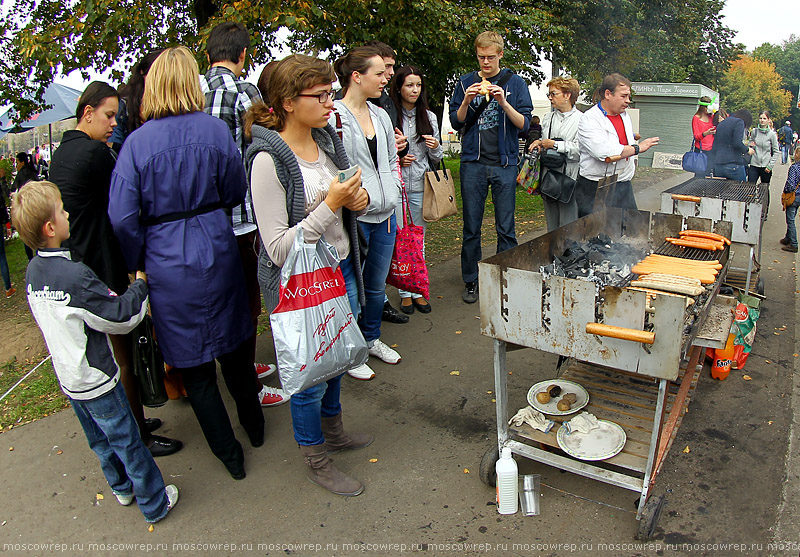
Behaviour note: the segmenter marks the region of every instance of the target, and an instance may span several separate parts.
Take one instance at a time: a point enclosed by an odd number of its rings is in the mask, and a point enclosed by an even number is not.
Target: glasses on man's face
[[[498,57],[497,55],[485,56],[483,56],[477,55],[477,59],[480,61],[494,62]]]
[[[559,91],[551,91],[546,94],[547,99],[552,98],[556,96],[562,92]]]
[[[296,96],[300,97],[317,98],[320,104],[324,104],[330,99],[332,94],[331,91],[324,91],[317,94],[299,94]]]

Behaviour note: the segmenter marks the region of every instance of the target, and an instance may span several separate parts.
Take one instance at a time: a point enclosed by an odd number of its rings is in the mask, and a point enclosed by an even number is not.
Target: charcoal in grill
[[[566,247],[562,255],[556,255],[552,264],[540,267],[540,271],[546,276],[554,275],[575,279],[587,280],[595,283],[599,286],[614,285],[620,286],[628,282],[630,275],[630,267],[643,258],[645,254],[643,250],[625,243],[612,241],[610,237],[604,234],[600,234],[581,243],[574,241]]]

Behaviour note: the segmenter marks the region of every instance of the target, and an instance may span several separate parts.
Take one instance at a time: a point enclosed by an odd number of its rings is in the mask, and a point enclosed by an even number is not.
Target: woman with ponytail
[[[254,211],[263,245],[259,258],[259,281],[268,311],[273,311],[278,303],[279,280],[281,268],[292,247],[298,226],[302,229],[306,243],[315,243],[324,235],[326,241],[336,247],[353,315],[357,316],[364,299],[356,215],[367,207],[370,198],[361,185],[361,171],[343,183],[338,182],[337,172],[350,166],[341,141],[327,121],[333,107],[331,87],[335,77],[329,62],[303,55],[291,55],[265,70],[259,82],[262,98],[270,100],[272,107],[262,104],[251,107],[245,118],[244,135],[251,140],[245,159],[249,175]],[[333,493],[345,496],[356,496],[363,491],[362,483],[340,471],[329,461],[328,454],[339,450],[364,448],[373,442],[373,437],[367,434],[347,433],[343,430],[340,394],[342,374],[291,396],[290,403],[294,436],[308,469],[307,479]]]
[[[349,160],[361,168],[363,186],[369,194],[370,202],[365,213],[358,217],[360,230],[367,243],[367,254],[363,267],[366,301],[359,324],[362,332],[369,346],[369,353],[389,364],[397,364],[401,359],[400,355],[381,340],[381,320],[384,307],[386,280],[390,267],[397,229],[395,211],[400,203],[400,182],[394,127],[387,113],[366,100],[380,97],[387,80],[384,61],[379,51],[373,46],[361,46],[353,49],[346,55],[335,62],[334,69],[344,92],[344,99],[335,101],[335,109],[329,120],[341,137]],[[372,379],[375,374],[366,363],[348,371],[353,378],[364,380]]]

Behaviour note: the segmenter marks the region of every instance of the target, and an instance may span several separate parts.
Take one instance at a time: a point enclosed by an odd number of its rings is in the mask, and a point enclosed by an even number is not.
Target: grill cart
[[[723,347],[732,322],[735,299],[717,295],[728,268],[729,249],[719,252],[677,247],[663,241],[686,226],[730,236],[730,223],[695,217],[634,211],[608,207],[538,238],[479,262],[481,333],[494,339],[494,367],[498,440],[481,459],[480,478],[489,485],[494,485],[494,466],[501,448],[509,446],[514,454],[639,493],[638,516],[640,537],[646,539],[653,533],[664,499],[648,497],[695,389],[702,366],[701,355],[704,346]],[[573,415],[546,415],[557,423],[547,434],[526,425],[509,427],[506,351],[530,347],[569,358],[558,379],[576,382],[589,394],[586,409],[597,417],[620,425],[625,434],[621,451],[609,458],[589,460],[572,456],[559,442],[559,430]],[[685,296],[656,295],[648,302],[648,294],[631,286],[632,273],[621,278],[616,285],[599,286],[592,282],[542,272],[575,241],[584,242],[602,235],[612,241],[640,247],[644,251],[696,259],[717,259],[722,266],[715,280],[689,305]],[[597,324],[619,327],[593,335]],[[553,377],[545,370],[540,370],[534,382]],[[524,406],[523,401],[513,401],[513,409]]]
[[[729,221],[733,224],[731,240],[743,249],[733,248],[735,262],[729,268],[727,280],[728,284],[752,295],[751,284],[755,286],[755,294],[762,298],[764,293],[764,281],[759,276],[761,255],[763,223],[766,219],[769,202],[768,184],[758,184],[721,179],[701,178],[693,178],[661,193],[661,212],[665,213],[705,217],[716,221],[721,220]],[[747,262],[739,262],[740,257],[747,253]]]

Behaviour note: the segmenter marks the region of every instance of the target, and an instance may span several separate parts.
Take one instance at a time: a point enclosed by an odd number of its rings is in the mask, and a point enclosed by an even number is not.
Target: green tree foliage
[[[742,45],[734,45],[731,41],[735,33],[722,24],[720,12],[724,5],[724,0],[598,0],[591,2],[574,2],[570,0],[553,0],[554,15],[569,32],[554,47],[554,52],[560,66],[566,68],[591,89],[597,86],[607,73],[619,72],[633,81],[680,82],[695,82],[716,88],[730,62],[742,51]]]
[[[791,95],[781,88],[782,78],[776,71],[774,64],[763,60],[755,60],[747,55],[743,55],[737,60],[733,62],[723,78],[720,88],[720,93],[723,106],[729,111],[740,109],[747,109],[756,116],[763,109],[767,109],[774,118],[782,118],[788,113]]]
[[[789,39],[780,45],[765,43],[755,49],[753,53],[753,58],[770,62],[775,65],[775,69],[782,79],[782,88],[791,94],[792,99],[790,113],[776,114],[773,117],[783,121],[788,117],[792,121],[794,130],[800,123],[800,110],[797,106],[798,98],[798,89],[800,85],[800,37],[792,34]]]

